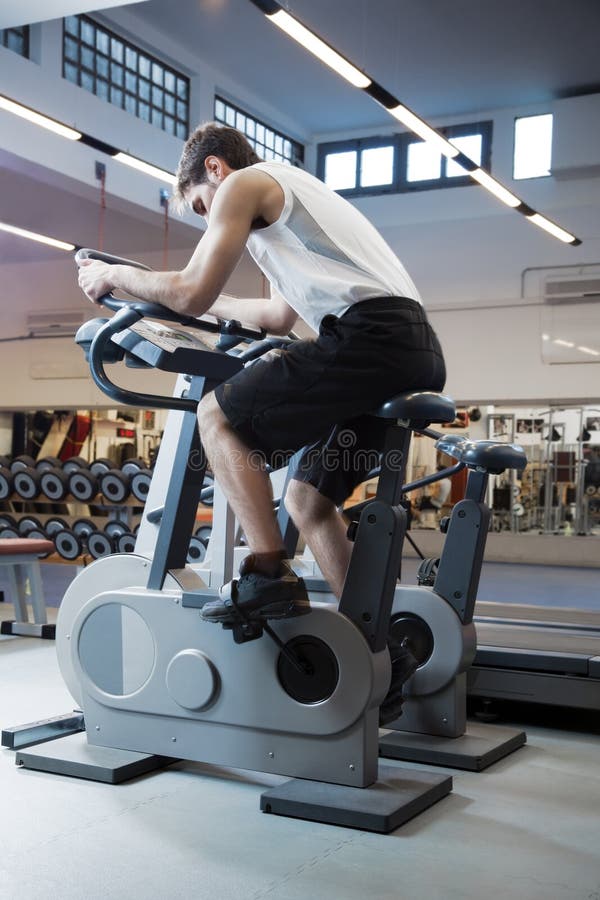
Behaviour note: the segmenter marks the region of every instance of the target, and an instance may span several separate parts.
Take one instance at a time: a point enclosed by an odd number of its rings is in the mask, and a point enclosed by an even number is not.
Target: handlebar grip
[[[125,265],[146,270],[151,271],[151,267],[139,262],[125,258],[118,257],[118,256],[101,251],[88,248],[80,248],[75,255],[75,260],[78,264],[80,260],[89,259],[102,261],[112,265],[116,264],[121,265]]]

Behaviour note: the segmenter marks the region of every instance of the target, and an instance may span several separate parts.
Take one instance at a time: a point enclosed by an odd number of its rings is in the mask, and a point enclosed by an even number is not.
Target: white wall
[[[478,112],[471,119],[494,118],[493,171],[499,179],[534,208],[580,236],[581,247],[563,245],[499,203],[478,186],[361,199],[356,202],[400,256],[415,279],[445,348],[449,372],[447,389],[461,402],[596,402],[600,392],[599,364],[546,366],[540,356],[540,290],[534,281],[523,297],[527,270],[545,267],[558,271],[600,263],[600,142],[597,131],[599,95],[540,106]],[[0,47],[0,82],[4,93],[172,171],[179,157],[182,143],[60,78],[61,22],[48,22],[39,27],[39,60],[31,63]],[[31,362],[35,358],[82,367],[65,342],[55,342],[3,345],[0,372],[5,389],[0,406],[13,408],[34,405],[88,406],[99,401],[83,376],[49,379],[46,384],[31,377]],[[109,22],[189,72],[192,77],[192,122],[211,117],[215,89],[302,140],[297,124],[267,99],[253,96],[241,85],[233,84],[224,72],[212,71],[160,34],[145,26],[125,8],[113,11]],[[69,178],[87,190],[98,190],[93,171],[98,152],[63,140],[0,111],[0,149]],[[516,115],[554,111],[555,115],[555,176],[513,183],[511,176],[513,121]],[[66,294],[58,271],[64,262],[42,262],[37,268],[2,266],[3,286],[21,284],[20,302],[1,305],[0,324],[3,335],[20,332],[24,311],[37,307],[40,278],[48,288],[43,304],[60,308],[81,302],[75,293]],[[104,157],[110,195],[157,216],[157,182]],[[262,281],[249,263],[238,272],[236,292],[262,293]],[[347,135],[314,135],[306,159],[315,162],[315,143]],[[26,293],[28,281],[37,288]]]

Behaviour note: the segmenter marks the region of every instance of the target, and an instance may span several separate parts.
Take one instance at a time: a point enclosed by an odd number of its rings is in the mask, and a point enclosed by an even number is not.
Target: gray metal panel
[[[89,745],[85,733],[80,733],[60,738],[25,750],[19,750],[16,755],[15,765],[30,769],[115,784],[163,767],[173,762],[173,758],[161,757],[149,754]]]
[[[464,735],[454,738],[449,738],[395,731],[385,735],[380,740],[380,756],[425,764],[439,765],[471,771],[481,771],[513,752],[527,742],[525,732],[477,723],[469,724]]]
[[[272,814],[288,816],[380,833],[390,833],[449,794],[452,789],[452,778],[421,771],[412,771],[398,767],[380,766],[377,783],[363,789],[298,780],[287,782],[261,794],[261,810]]]
[[[511,700],[582,709],[600,710],[600,679],[558,675],[540,672],[518,671],[488,667],[474,666],[467,672],[467,689],[470,696]]]

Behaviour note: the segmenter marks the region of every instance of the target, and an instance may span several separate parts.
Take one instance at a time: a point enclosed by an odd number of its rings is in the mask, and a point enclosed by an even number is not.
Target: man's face
[[[185,192],[185,199],[193,211],[197,214],[203,216],[207,221],[209,218],[210,211],[214,198],[215,194],[219,186],[211,181],[205,183],[193,185]]]

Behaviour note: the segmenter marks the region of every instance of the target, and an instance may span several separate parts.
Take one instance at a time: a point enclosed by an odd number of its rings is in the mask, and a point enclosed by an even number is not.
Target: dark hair
[[[184,195],[191,186],[204,183],[207,179],[204,163],[207,157],[213,155],[222,159],[233,169],[238,170],[260,162],[260,158],[242,133],[233,128],[213,122],[209,122],[197,127],[188,138],[185,144],[176,174],[177,179],[174,194],[175,203],[181,207],[184,203]]]

